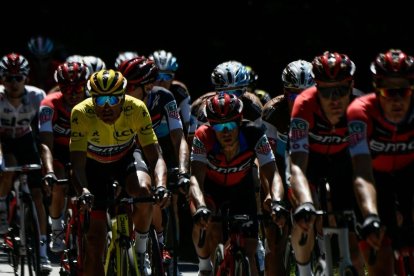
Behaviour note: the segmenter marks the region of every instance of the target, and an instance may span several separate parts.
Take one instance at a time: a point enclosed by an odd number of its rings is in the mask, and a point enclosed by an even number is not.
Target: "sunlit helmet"
[[[213,71],[211,75],[212,83],[217,91],[225,90],[233,88],[237,89],[242,88],[246,88],[249,84],[250,77],[246,67],[239,62],[235,61],[228,61],[218,65]]]
[[[380,53],[372,63],[370,68],[374,78],[374,81],[381,79],[385,77],[395,77],[414,78],[414,58],[411,56],[409,56],[400,50],[398,49],[391,49],[384,53]]]
[[[21,55],[17,53],[9,53],[1,58],[0,65],[0,75],[1,77],[9,75],[21,75],[28,76],[30,69],[28,60],[22,55]]]
[[[325,51],[321,56],[316,56],[312,62],[312,76],[316,82],[337,82],[347,80],[352,80],[356,69],[355,64],[351,61],[347,55],[334,52]]]
[[[37,37],[32,37],[28,42],[28,48],[30,52],[31,53],[35,56],[38,57],[43,57],[48,56],[53,52],[54,48],[54,44],[52,40],[50,38],[42,36],[35,36]]]
[[[316,84],[312,76],[312,65],[310,62],[303,60],[297,60],[288,64],[284,69],[282,73],[282,78],[283,84],[285,88],[291,88],[303,90]]]
[[[223,92],[219,92],[219,93],[207,99],[205,109],[205,113],[210,124],[214,124],[227,122],[232,121],[240,122],[242,118],[242,114],[243,104],[241,100],[237,96]]]
[[[71,55],[67,57],[65,61],[68,62],[78,62],[82,63],[83,61],[83,57],[82,55],[74,54],[75,55]]]
[[[158,74],[158,68],[153,61],[142,56],[140,57],[136,57],[126,61],[122,62],[119,67],[119,70],[124,76],[128,81],[128,83],[135,84],[145,84],[149,82],[154,82]]]
[[[163,72],[168,72],[172,73],[178,70],[178,64],[176,59],[171,52],[168,52],[164,50],[159,50],[154,52],[152,52],[154,53],[148,57],[154,61],[159,70]]]
[[[59,86],[66,86],[71,85],[69,86],[77,85],[82,86],[80,85],[85,85],[89,77],[89,69],[85,64],[77,62],[68,62],[60,65],[58,67],[55,71],[54,76],[55,80]]]
[[[89,79],[87,83],[87,88],[91,96],[110,95],[120,95],[125,94],[126,84],[127,86],[127,81],[124,77],[121,72],[110,69],[108,70],[103,70],[93,73]]]
[[[100,58],[96,56],[84,56],[82,60],[84,64],[88,67],[90,74],[101,70],[106,69],[106,65],[104,61]]]
[[[139,56],[139,54],[137,52],[133,51],[126,51],[124,52],[120,52],[117,57],[115,61],[115,68],[119,69],[120,64],[125,61]]]

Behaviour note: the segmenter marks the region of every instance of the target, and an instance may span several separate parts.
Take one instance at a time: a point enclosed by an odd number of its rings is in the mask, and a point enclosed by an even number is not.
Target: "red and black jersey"
[[[267,138],[262,129],[245,121],[239,129],[239,152],[232,160],[227,161],[225,155],[222,153],[220,144],[217,140],[215,133],[211,126],[207,125],[202,125],[197,130],[193,142],[191,154],[191,161],[199,161],[208,165],[206,176],[209,180],[219,185],[228,186],[236,185],[241,183],[247,178],[252,176],[252,170],[255,158],[257,158],[260,166],[275,161],[274,155]]]
[[[405,121],[399,124],[394,124],[386,120],[382,112],[377,98],[375,93],[371,93],[355,100],[347,109],[347,117],[349,122],[350,142],[350,152],[352,156],[363,154],[371,154],[373,162],[373,168],[378,171],[385,172],[391,172],[400,170],[405,168],[414,161],[414,112],[413,108]]]
[[[318,97],[316,87],[310,87],[301,93],[295,100],[292,112],[289,136],[290,142],[290,148],[291,152],[313,152],[326,155],[326,154],[334,154],[348,149],[348,131],[347,122],[345,114],[336,125],[332,125],[323,113]]]

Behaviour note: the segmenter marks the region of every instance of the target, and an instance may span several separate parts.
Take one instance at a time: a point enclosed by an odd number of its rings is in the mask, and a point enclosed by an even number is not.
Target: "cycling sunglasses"
[[[403,98],[408,97],[412,95],[412,89],[410,88],[392,88],[394,89],[388,88],[377,88],[378,94],[386,98],[392,98],[398,96]]]
[[[116,95],[108,95],[104,96],[99,96],[93,97],[93,100],[96,106],[102,107],[106,105],[107,104],[111,107],[116,105],[120,103],[122,100],[124,96],[125,95],[114,96]]]
[[[318,86],[317,88],[321,96],[326,99],[336,98],[340,98],[348,95],[351,89],[350,86],[342,86],[326,87],[322,87]]]
[[[216,124],[212,125],[212,128],[217,132],[222,132],[226,129],[228,130],[226,131],[231,131],[237,128],[238,126],[238,124],[236,122],[232,121],[230,122],[223,123],[219,124]]]
[[[174,77],[174,75],[173,74],[165,73],[159,73],[157,77],[156,78],[157,81],[169,81],[173,79]]]
[[[9,75],[7,76],[6,76],[3,78],[5,82],[10,82],[14,81],[19,82],[23,81],[24,77],[25,76],[19,75],[15,75],[13,76]]]

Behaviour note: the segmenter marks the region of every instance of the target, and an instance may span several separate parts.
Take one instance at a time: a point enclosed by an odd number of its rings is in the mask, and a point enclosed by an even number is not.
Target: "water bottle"
[[[257,248],[257,252],[256,252],[258,263],[258,265],[260,272],[264,272],[265,266],[265,249],[263,245],[263,243],[261,239],[258,239]]]

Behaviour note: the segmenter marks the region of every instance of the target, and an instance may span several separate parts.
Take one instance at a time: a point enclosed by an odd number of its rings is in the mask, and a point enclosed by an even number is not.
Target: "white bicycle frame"
[[[4,168],[4,171],[9,172],[19,172],[18,178],[14,183],[14,187],[17,194],[16,197],[16,206],[19,213],[19,217],[20,229],[19,233],[20,241],[19,252],[20,256],[27,256],[26,247],[25,221],[23,212],[24,212],[25,203],[22,199],[25,194],[31,197],[31,194],[28,186],[27,177],[27,171],[36,170],[40,170],[42,165],[36,164],[28,164],[30,165],[18,166],[13,166]],[[35,223],[35,227],[37,227],[38,231],[37,233],[40,233],[40,229],[38,219],[38,217],[35,205],[33,201],[31,201],[34,219]]]

